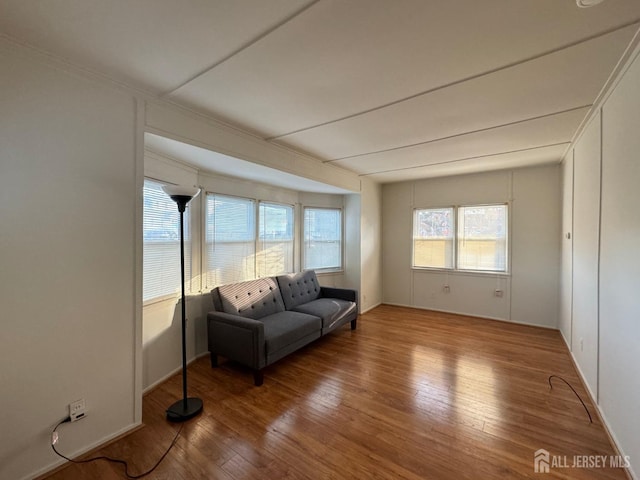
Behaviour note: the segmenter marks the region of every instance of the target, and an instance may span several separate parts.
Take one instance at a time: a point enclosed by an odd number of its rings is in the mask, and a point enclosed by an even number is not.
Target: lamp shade
[[[189,186],[173,185],[166,185],[161,187],[165,193],[170,196],[171,199],[177,203],[179,212],[184,212],[187,204],[196,196],[199,194],[200,190],[198,187]]]
[[[161,187],[165,193],[171,197],[177,196],[194,198],[199,194],[200,190],[199,188],[195,187],[179,185],[166,185]]]

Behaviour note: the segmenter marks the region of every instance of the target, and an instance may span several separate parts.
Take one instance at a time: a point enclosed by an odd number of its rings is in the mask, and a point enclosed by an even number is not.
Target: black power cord
[[[549,384],[551,389],[553,388],[551,380],[553,379],[551,378],[557,378],[561,380],[566,384],[567,384],[580,401],[585,410],[586,411],[590,421],[590,423],[593,423],[592,417],[585,403],[577,392],[570,383],[563,378],[557,375],[550,375],[548,379]]]
[[[70,422],[71,418],[67,417],[56,425],[52,432],[52,438],[51,447],[56,454],[69,462],[79,464],[87,463],[99,460],[103,460],[109,462],[119,464],[124,466],[125,474],[128,479],[138,479],[146,476],[153,472],[167,455],[175,444],[183,428],[184,424],[182,424],[173,439],[171,443],[167,449],[152,468],[144,472],[137,475],[132,475],[128,472],[129,468],[127,461],[106,456],[98,456],[83,460],[76,460],[69,458],[58,451],[55,446],[58,439],[57,430],[60,425]]]

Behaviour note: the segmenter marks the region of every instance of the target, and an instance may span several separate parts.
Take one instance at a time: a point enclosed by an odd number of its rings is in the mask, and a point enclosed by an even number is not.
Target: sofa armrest
[[[241,316],[218,311],[210,311],[207,316],[209,322],[215,322],[232,325],[251,330],[265,329],[262,321]]]
[[[209,351],[213,354],[218,354],[254,369],[262,369],[266,363],[264,331],[264,325],[262,321],[216,311],[212,311],[207,314],[208,332],[208,343]]]
[[[358,299],[357,291],[352,289],[348,289],[331,287],[321,287],[321,297],[328,298],[333,298],[347,301],[351,301],[357,303],[357,297]]]

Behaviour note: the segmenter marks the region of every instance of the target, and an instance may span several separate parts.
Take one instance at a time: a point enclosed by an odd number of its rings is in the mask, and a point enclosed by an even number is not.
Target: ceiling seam
[[[282,138],[329,125],[384,109],[441,90],[505,70],[530,62],[579,45],[605,36],[631,26],[640,24],[640,19],[636,19],[617,27],[613,28],[550,50],[504,65],[445,84],[392,101],[385,104],[321,123],[265,138],[265,140],[271,142],[276,140]]]
[[[517,153],[545,148],[570,144],[570,142],[566,141],[556,143],[531,147],[496,153],[475,156],[433,163],[387,170],[372,172],[363,174],[359,174],[359,176],[368,176],[393,172],[410,170],[414,169],[447,164],[477,159],[511,154],[513,153]]]
[[[345,160],[394,151],[420,146],[451,139],[498,129],[541,119],[575,111],[586,108],[590,108],[592,104],[583,105],[564,110],[532,117],[489,127],[469,131],[429,140],[380,150],[364,153],[346,156],[329,160],[323,160],[323,163],[331,163]]]
[[[275,25],[248,42],[242,45],[218,61],[202,70],[177,86],[170,89],[158,95],[161,98],[167,97],[186,85],[216,68],[230,59],[259,42],[263,39],[289,22],[305,12],[321,1],[322,0],[315,0],[307,5],[296,11]]]

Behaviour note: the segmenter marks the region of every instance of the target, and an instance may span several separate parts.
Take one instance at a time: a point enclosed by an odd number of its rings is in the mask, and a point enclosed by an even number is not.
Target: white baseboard
[[[68,454],[69,458],[75,458],[104,445],[105,444],[138,428],[143,422],[137,422],[129,425],[90,444],[70,454]],[[61,458],[37,471],[22,478],[21,480],[29,480],[46,474],[68,462]]]
[[[520,322],[509,319],[487,316],[478,315],[476,314],[451,310],[446,310],[419,306],[395,303],[382,302],[382,304],[428,311],[432,311],[442,313],[447,313],[464,316],[503,322],[519,325],[529,326],[543,328],[553,330],[557,330],[557,328],[552,326],[524,322]]]

